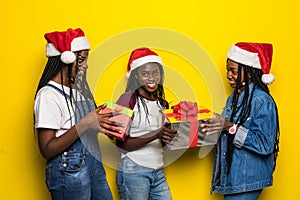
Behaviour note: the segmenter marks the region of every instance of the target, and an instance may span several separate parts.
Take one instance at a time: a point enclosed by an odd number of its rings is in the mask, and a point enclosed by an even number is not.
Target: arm
[[[234,138],[233,144],[238,148],[244,148],[261,155],[267,155],[273,152],[274,147],[276,138],[276,129],[277,125],[276,118],[276,110],[274,102],[271,100],[266,101],[258,101],[252,105],[253,110],[252,110],[249,118],[244,124],[237,127],[237,131]],[[227,131],[234,124],[226,120],[223,116],[216,114],[216,118],[212,119],[205,120],[205,123],[201,123],[202,132],[208,134],[220,133],[222,131]]]
[[[62,135],[59,137],[55,136],[57,130],[53,129],[43,128],[37,128],[38,133],[38,137],[39,147],[42,155],[47,159],[54,157],[64,151],[70,146],[89,128],[100,131],[105,133],[108,130],[116,132],[120,132],[115,128],[123,125],[109,120],[107,119],[117,114],[115,113],[99,114],[99,111],[105,107],[105,105],[103,105],[92,111],[82,119],[69,129]]]
[[[276,128],[277,126],[276,111],[275,104],[271,101],[267,101],[260,104],[256,107],[254,105],[254,110],[253,114],[250,119],[243,124],[239,129],[236,134],[233,143],[238,148],[244,148],[261,155],[267,155],[273,153],[276,137],[277,132]]]

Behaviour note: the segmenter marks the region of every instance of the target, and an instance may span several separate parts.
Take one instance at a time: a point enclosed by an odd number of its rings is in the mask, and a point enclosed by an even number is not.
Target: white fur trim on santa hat
[[[272,84],[274,82],[275,78],[273,74],[269,73],[270,74],[263,74],[262,77],[262,82],[266,84]]]
[[[84,50],[88,50],[90,49],[90,45],[86,37],[76,37],[78,38],[74,38],[71,43],[71,51],[75,52],[76,51]],[[57,50],[53,43],[47,43],[46,46],[46,55],[47,57],[51,57],[61,55],[61,52]]]
[[[76,60],[76,56],[73,52],[69,51],[64,51],[61,55],[61,61],[66,64],[70,64],[74,62]]]
[[[259,60],[258,53],[256,53],[250,52],[240,48],[235,45],[232,45],[231,49],[228,51],[227,56],[229,59],[238,63],[240,63],[254,68],[261,69],[261,66]]]
[[[47,43],[46,46],[46,56],[48,57],[57,56],[61,54],[55,47],[52,43]]]
[[[78,38],[74,38],[71,43],[71,51],[75,52],[76,51],[84,50],[88,50],[90,49],[90,45],[86,37],[76,37]]]
[[[129,77],[131,72],[132,71],[137,68],[147,63],[149,63],[153,62],[158,63],[162,65],[163,65],[162,60],[159,56],[155,55],[148,55],[150,56],[145,56],[137,59],[131,62],[133,63],[130,64],[130,68],[131,68],[129,72],[127,72],[127,77]]]

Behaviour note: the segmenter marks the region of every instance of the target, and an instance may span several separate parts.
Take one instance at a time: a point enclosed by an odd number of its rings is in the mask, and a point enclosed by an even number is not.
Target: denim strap
[[[68,98],[70,98],[70,96],[64,92],[64,91],[53,85],[48,83],[48,84],[45,85],[53,88],[63,95],[67,97]]]

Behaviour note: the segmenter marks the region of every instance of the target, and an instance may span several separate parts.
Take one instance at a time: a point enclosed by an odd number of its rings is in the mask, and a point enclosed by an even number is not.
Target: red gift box
[[[105,133],[114,137],[124,141],[127,135],[128,135],[128,131],[130,127],[132,121],[131,117],[133,116],[133,110],[130,109],[117,104],[113,103],[109,101],[105,101],[106,107],[100,112],[103,114],[113,112],[120,112],[121,114],[116,115],[109,118],[109,120],[114,121],[120,123],[124,125],[124,127],[118,127],[117,130],[118,128],[121,132],[122,133],[117,133],[109,131],[108,131]]]
[[[172,110],[167,110],[163,111],[164,115],[168,120],[171,124],[171,128],[179,131],[180,138],[171,145],[170,144],[170,149],[178,149],[188,147],[198,147],[201,141],[199,143],[199,121],[202,119],[211,117],[211,112],[207,109],[201,109],[199,110],[196,102],[181,101],[180,103],[174,106]]]

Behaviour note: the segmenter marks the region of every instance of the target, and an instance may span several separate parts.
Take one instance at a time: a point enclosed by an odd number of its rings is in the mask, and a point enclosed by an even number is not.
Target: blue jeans
[[[112,200],[112,195],[106,179],[106,174],[102,164],[99,160],[94,157],[97,153],[99,154],[101,152],[93,152],[93,156],[87,148],[82,145],[80,139],[79,139],[66,151],[60,155],[52,159],[47,161],[46,168],[46,181],[48,189],[50,192],[53,200]]]
[[[146,200],[150,199],[161,200],[168,200],[172,199],[169,188],[167,184],[163,169],[158,169],[156,170],[138,165],[133,161],[127,157],[125,157],[120,160],[118,171],[117,169],[117,185],[119,190],[120,198],[122,200]]]
[[[224,195],[224,199],[227,200],[256,200],[260,195],[262,191],[262,189],[260,190],[258,190],[241,193],[231,194]]]

